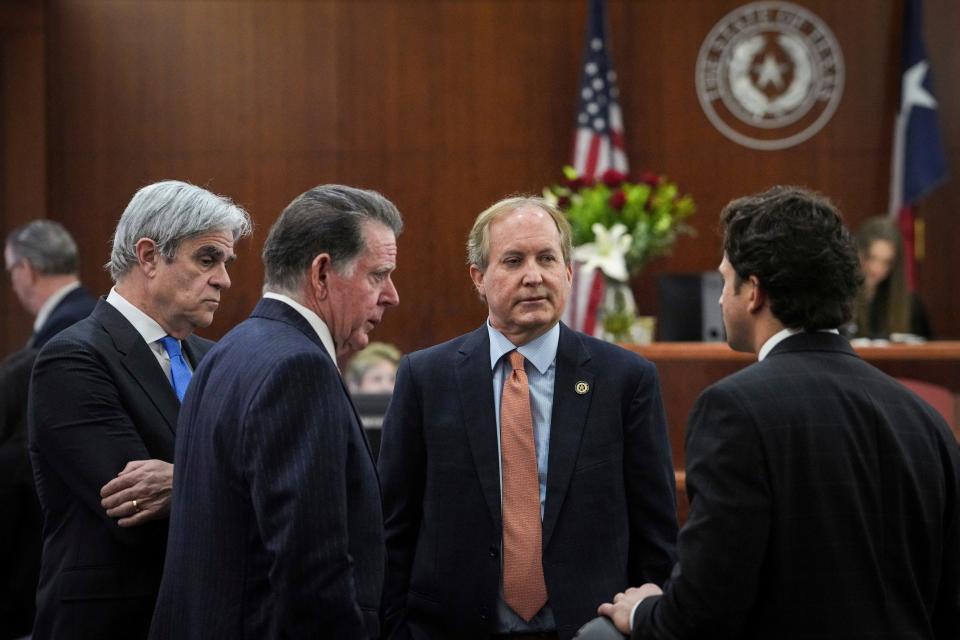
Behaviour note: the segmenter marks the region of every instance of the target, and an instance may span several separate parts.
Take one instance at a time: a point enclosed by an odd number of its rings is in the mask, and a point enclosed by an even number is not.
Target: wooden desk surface
[[[735,352],[725,343],[673,342],[662,342],[645,345],[626,344],[620,345],[636,352],[653,361],[723,361],[748,363],[755,360],[755,354]],[[893,344],[881,346],[855,346],[855,350],[867,361],[898,361],[909,360],[932,361],[955,361],[960,363],[960,341],[931,341],[926,343],[913,345],[903,344]]]

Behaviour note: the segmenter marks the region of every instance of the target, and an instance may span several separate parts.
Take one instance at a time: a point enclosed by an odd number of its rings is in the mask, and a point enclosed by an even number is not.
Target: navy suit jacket
[[[379,638],[378,611],[385,567],[380,491],[375,466],[360,424],[336,366],[307,320],[285,302],[264,298],[249,318],[229,332],[208,355],[195,373],[184,402],[179,425],[168,553],[151,633],[153,639],[272,638]]]
[[[97,301],[82,287],[70,292],[56,305],[43,325],[30,340],[29,346],[6,357],[0,364],[0,470],[0,513],[4,514],[0,532],[0,617],[12,638],[28,635],[32,627],[35,610],[34,600],[40,562],[40,512],[34,488],[27,447],[27,405],[30,376],[39,348],[57,333],[89,315]],[[0,638],[9,637],[0,631]]]
[[[956,640],[960,635],[960,454],[950,429],[933,409],[904,387],[858,357],[843,337],[826,333],[800,333],[776,345],[767,358],[705,389],[692,411],[687,432],[687,487],[690,500],[689,518],[679,537],[679,561],[664,596],[645,599],[637,609],[634,638],[690,639],[695,638],[936,638]]]
[[[498,446],[487,327],[483,326],[471,333],[402,359],[393,396],[384,424],[379,463],[383,485],[389,568],[383,606],[387,634],[395,637],[434,638],[485,638],[492,632],[501,579],[501,507]],[[596,615],[596,608],[613,594],[639,582],[666,580],[675,556],[676,521],[674,476],[655,366],[634,353],[561,327],[552,411],[546,499],[543,520],[543,566],[547,590],[560,638],[570,638],[578,627]],[[574,391],[580,381],[590,386],[586,394]]]
[[[38,354],[30,387],[29,416],[29,446],[35,481],[44,519],[41,569],[37,597],[37,615],[33,636],[37,640],[83,638],[145,638],[160,580],[166,539],[167,520],[161,520],[130,528],[120,528],[101,506],[100,489],[134,459],[158,459],[173,463],[174,438],[179,402],[154,353],[133,326],[113,307],[102,298],[90,316],[53,337]],[[195,366],[213,343],[192,335],[183,342],[185,355]]]

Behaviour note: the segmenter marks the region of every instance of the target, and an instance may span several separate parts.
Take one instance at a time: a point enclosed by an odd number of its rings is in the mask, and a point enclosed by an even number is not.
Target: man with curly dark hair
[[[757,354],[759,362],[709,387],[699,398],[689,418],[687,437],[687,486],[691,515],[679,536],[678,562],[663,592],[653,584],[629,589],[598,609],[634,638],[959,638],[960,626],[960,451],[948,426],[934,409],[888,376],[863,361],[836,330],[848,320],[861,278],[856,250],[836,208],[824,197],[796,187],[780,187],[733,201],[723,210],[724,256],[719,269],[725,280],[720,302],[730,347]]]

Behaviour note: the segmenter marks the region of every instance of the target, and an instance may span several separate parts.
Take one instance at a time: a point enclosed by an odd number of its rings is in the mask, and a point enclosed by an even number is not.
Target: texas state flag
[[[890,215],[898,220],[904,239],[908,280],[912,289],[915,285],[914,208],[918,201],[944,180],[947,174],[945,155],[940,132],[936,100],[934,96],[929,62],[922,34],[922,0],[906,0],[904,8],[901,90],[900,105],[895,125],[891,170]]]

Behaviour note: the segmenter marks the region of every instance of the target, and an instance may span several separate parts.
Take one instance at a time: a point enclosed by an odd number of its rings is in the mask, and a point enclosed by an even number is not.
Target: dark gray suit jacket
[[[679,560],[664,596],[645,599],[637,609],[634,638],[833,638],[960,638],[960,454],[952,433],[939,414],[910,391],[858,357],[843,337],[826,333],[800,333],[778,344],[767,358],[711,386],[698,399],[688,425],[686,458],[690,516],[679,537]]]
[[[380,637],[378,614],[385,564],[379,484],[374,463],[357,416],[336,367],[309,323],[294,309],[280,300],[262,299],[249,319],[232,329],[207,356],[194,375],[181,412],[177,442],[173,502],[166,565],[150,638],[174,640],[224,638],[331,638],[356,639]]]
[[[44,520],[42,565],[37,595],[37,617],[33,636],[36,640],[82,638],[145,638],[160,580],[166,539],[167,520],[156,521],[132,528],[120,528],[101,506],[100,489],[134,459],[159,459],[172,463],[179,402],[154,353],[131,324],[102,298],[90,316],[50,339],[37,358],[30,387],[29,426],[31,461]],[[184,353],[194,366],[213,343],[193,335],[184,341]]]
[[[384,603],[386,631],[394,637],[435,638],[486,638],[492,630],[500,585],[501,511],[498,449],[487,327],[483,326],[472,333],[409,356],[401,362],[393,398],[384,423],[379,464],[383,481],[389,567]],[[635,354],[561,326],[552,411],[546,500],[543,521],[543,565],[548,595],[560,638],[570,638],[612,594],[638,582],[665,580],[674,559],[676,523],[674,477],[655,366]],[[578,382],[586,382],[590,391],[580,394],[574,390]]]

